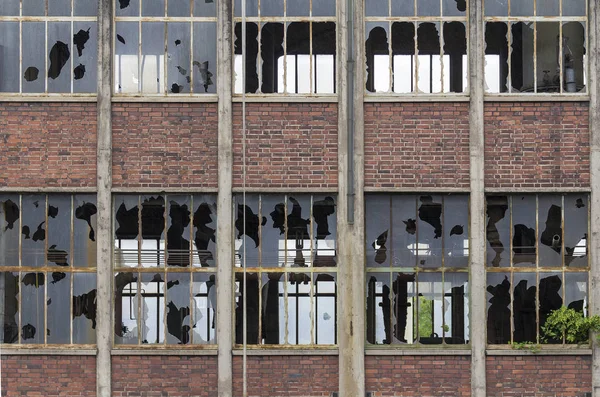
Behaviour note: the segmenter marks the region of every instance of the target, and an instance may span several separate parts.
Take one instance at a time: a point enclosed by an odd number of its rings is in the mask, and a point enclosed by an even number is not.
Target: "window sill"
[[[217,356],[217,349],[216,345],[195,345],[188,349],[183,349],[180,347],[166,348],[163,346],[153,346],[146,348],[133,347],[129,348],[120,347],[111,349],[111,356]]]
[[[97,102],[97,94],[42,94],[20,94],[0,93],[0,102]]]
[[[384,93],[379,94],[375,93],[365,93],[364,102],[368,103],[373,102],[469,102],[471,97],[466,93],[451,93],[429,94],[404,94],[400,93],[396,94]]]
[[[339,355],[338,347],[325,347],[327,348],[317,347],[293,346],[285,347],[278,346],[276,347],[268,347],[263,346],[259,347],[248,348],[245,353],[249,356],[293,356],[318,355],[316,356],[325,355]],[[232,352],[233,356],[241,356],[244,354],[242,348],[238,347],[235,347]]]
[[[367,345],[365,351],[365,355],[370,356],[436,356],[440,355],[447,356],[471,356],[471,350],[469,346],[465,346],[465,348],[445,347],[430,347],[416,346],[412,347],[391,345],[381,346],[371,346]]]
[[[488,346],[486,353],[487,356],[523,356],[527,355],[546,356],[592,356],[592,349],[588,346],[569,345],[559,346],[540,346],[539,350],[535,351],[531,351],[526,348],[520,349],[515,349],[501,345],[494,346]]]
[[[97,353],[97,349],[93,348],[65,345],[61,346],[45,347],[34,346],[32,345],[22,346],[2,345],[1,355],[5,356],[22,355],[38,355],[51,356],[55,355],[78,356],[95,356]]]
[[[274,93],[272,94],[246,94],[245,101],[249,103],[303,103],[308,102],[313,103],[317,102],[330,103],[338,103],[338,94],[282,94]],[[233,94],[232,102],[237,103],[242,102],[242,94]]]
[[[191,94],[169,95],[164,95],[124,94],[113,94],[111,101],[114,103],[184,103],[188,102],[191,103],[218,103],[218,98],[217,94]]]
[[[573,93],[575,94],[545,93],[533,93],[529,94],[518,93],[514,94],[484,94],[484,102],[587,102],[591,100],[589,94]]]

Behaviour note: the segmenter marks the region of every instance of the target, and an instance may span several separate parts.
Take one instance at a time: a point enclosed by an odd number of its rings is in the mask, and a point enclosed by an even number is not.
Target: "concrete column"
[[[339,50],[338,67],[339,82],[338,87],[339,100],[338,111],[338,179],[339,187],[337,219],[338,231],[338,292],[339,296],[338,315],[339,372],[339,396],[365,396],[365,378],[364,361],[365,335],[364,228],[364,107],[363,101],[365,84],[363,0],[343,0],[338,2],[338,46]],[[348,62],[349,48],[352,48],[352,62]]]
[[[470,150],[470,237],[469,245],[470,251],[470,334],[472,355],[471,372],[471,397],[486,397],[486,316],[485,229],[484,158],[484,124],[483,120],[484,112],[484,43],[483,0],[474,0],[469,3],[469,57],[470,116],[469,118],[470,130],[469,134]]]
[[[233,236],[232,187],[233,179],[232,174],[233,166],[232,143],[233,139],[232,128],[232,83],[233,79],[232,66],[232,12],[231,1],[218,1],[217,16],[217,83],[218,105],[218,189],[217,215],[218,223],[216,243],[217,247],[217,315],[218,371],[218,397],[231,397],[233,393],[232,371],[232,347],[234,331],[233,318]]]
[[[600,36],[599,13],[600,0],[589,0],[587,57],[589,64],[587,76],[588,80],[587,85],[590,97],[589,112],[590,144],[590,151],[591,217],[590,221],[591,225],[590,254],[591,261],[590,280],[590,309],[592,315],[600,315],[600,196],[600,85],[599,73],[600,61],[599,62],[600,52],[598,40]],[[595,336],[592,340],[593,351],[592,374],[592,389],[594,397],[600,397],[600,345]]]
[[[98,352],[96,377],[97,387],[97,397],[111,397],[112,305],[112,250],[113,244],[111,198],[112,176],[112,147],[111,97],[112,41],[111,25],[112,15],[112,0],[100,0],[98,10],[98,73],[97,96],[97,227],[96,235],[97,243],[97,311],[96,316],[97,324],[96,331]]]

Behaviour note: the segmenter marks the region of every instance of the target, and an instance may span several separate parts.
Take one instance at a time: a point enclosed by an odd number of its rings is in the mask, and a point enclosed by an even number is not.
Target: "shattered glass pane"
[[[165,200],[163,196],[141,196],[142,206],[141,212],[142,226],[141,259],[142,267],[163,267],[165,263],[165,214]]]
[[[444,315],[443,308],[443,286],[441,273],[419,273],[418,276],[417,316],[417,324],[418,339],[420,344],[441,344],[443,339],[443,319]]]
[[[519,22],[511,24],[511,37],[512,41],[511,46],[511,72],[512,92],[533,92],[534,86],[534,37],[533,22],[524,23]],[[544,78],[538,83],[544,84]]]
[[[46,0],[22,0],[22,16],[44,16],[46,13]]]
[[[142,1],[142,16],[165,16],[165,0],[153,0],[151,1]]]
[[[336,344],[337,324],[337,316],[336,309],[337,305],[336,286],[336,278],[335,274],[313,274],[315,281],[313,285],[313,302],[312,313],[315,317],[313,334],[315,338],[315,344],[322,345],[331,345]]]
[[[44,328],[44,315],[46,303],[44,286],[46,281],[44,273],[21,273],[21,343],[28,344],[42,344],[45,340],[46,331]]]
[[[278,63],[279,60],[283,60],[284,52],[283,48],[284,26],[282,23],[267,23],[262,27],[261,34],[261,47],[262,69],[262,83],[261,92],[266,93],[283,92],[284,84],[282,79],[278,79],[278,77],[283,77],[283,64]],[[288,63],[288,87],[292,86],[292,92],[295,92],[295,82],[293,79],[294,74],[290,73],[289,61]],[[288,54],[288,61],[294,58]]]
[[[417,338],[417,295],[416,274],[412,273],[392,273],[392,318],[391,316],[393,334],[391,343],[396,344],[412,344],[416,342]]]
[[[279,237],[279,246],[280,252],[284,249],[286,256],[285,265],[291,267],[308,267],[316,265],[310,262],[312,245],[310,234],[310,211],[311,205],[310,196],[304,195],[288,196],[287,206],[286,231],[284,235]]]
[[[368,37],[366,41],[367,78],[366,83],[368,92],[390,92],[390,62],[388,36],[388,24],[384,22],[366,22],[366,30],[368,33]]]
[[[491,93],[507,92],[508,64],[508,59],[509,53],[507,33],[508,35],[508,24],[504,22],[487,22],[485,25],[485,37],[486,43],[484,63],[485,87],[486,92]]]
[[[539,325],[540,329],[544,326],[548,318],[553,311],[560,309],[563,305],[563,273],[539,273]],[[562,343],[562,340],[557,339],[555,340],[549,340],[548,343]]]
[[[442,214],[442,196],[435,196],[425,195],[419,197],[418,209],[417,232],[418,239],[417,246],[414,248],[418,257],[418,266],[423,267],[442,267],[442,241],[443,237]]]
[[[570,309],[573,309],[585,315],[589,314],[588,281],[588,273],[565,273],[565,300],[564,305]]]
[[[73,266],[78,267],[92,267],[96,265],[96,259],[97,247],[96,243],[97,221],[96,195],[75,195],[73,198],[74,233],[73,237],[74,241]]]
[[[115,289],[114,313],[115,319],[115,344],[138,344],[138,338],[139,334],[138,327],[138,309],[139,305],[138,286],[138,274],[134,273],[117,273],[115,277],[114,289]]]
[[[370,16],[379,16],[381,17],[389,15],[389,5],[388,0],[365,0],[364,11],[365,9],[365,16],[369,17]],[[394,1],[391,2],[394,3]]]
[[[262,242],[262,254],[260,266],[265,267],[279,267],[284,266],[286,257],[286,246],[287,238],[285,226],[286,221],[285,202],[285,196],[281,195],[262,195],[261,200],[262,214],[267,220],[266,224],[261,228]],[[299,239],[301,243],[305,240]],[[310,248],[310,239],[309,241],[309,250]]]
[[[537,343],[537,320],[536,307],[537,285],[535,273],[514,273],[513,278],[514,283],[513,300],[513,341],[518,343],[523,342]],[[508,343],[508,340],[504,342],[502,343]]]
[[[191,6],[190,0],[168,0],[168,8],[167,13],[169,17],[189,17],[191,14],[191,10],[190,6]]]
[[[565,266],[569,267],[585,267],[589,266],[588,246],[588,210],[589,208],[588,195],[565,195],[564,200],[564,258]]]
[[[559,65],[560,57],[558,53],[560,26],[560,22],[537,22],[536,58],[537,66],[537,92],[559,92],[561,84],[560,67]],[[568,53],[568,49],[564,48],[562,53]],[[567,59],[564,57],[563,62]]]
[[[466,29],[464,22],[447,22],[443,24],[443,37],[444,45],[443,50],[444,54],[443,59],[442,79],[443,85],[443,92],[465,92],[466,84],[462,83],[468,79],[466,72],[467,68],[466,61],[467,48]]]
[[[3,54],[0,58],[0,92],[19,92],[19,82],[20,78],[19,73],[19,22],[2,21],[0,24],[0,50]]]
[[[262,281],[261,294],[262,303],[261,308],[261,344],[285,344],[285,306],[284,287],[285,273],[262,273],[261,277]]]
[[[216,43],[217,39],[216,28],[216,23],[213,22],[193,23],[194,43],[201,43],[201,45],[195,44],[193,50],[193,65],[192,63],[194,91],[196,93],[216,93]]]
[[[217,217],[217,206],[215,196],[201,195],[193,196],[194,207],[193,218],[193,245],[194,249],[193,258],[193,266],[212,267],[216,266],[216,239]]]
[[[191,316],[190,287],[190,274],[184,273],[169,273],[167,276],[166,308],[167,340],[167,344],[189,344],[191,341],[191,334],[193,325]],[[149,316],[152,317],[153,310],[153,306],[149,306]]]
[[[191,209],[190,196],[186,196],[168,195],[168,201],[167,236],[167,266],[189,267],[190,263],[190,254],[192,246],[190,243],[191,233]]]
[[[525,196],[512,196],[512,212],[513,234],[513,266],[517,267],[526,266],[536,266],[536,197],[532,195]]]
[[[96,273],[75,273],[73,284],[73,344],[96,344],[96,314],[97,310],[96,289]]]
[[[194,11],[193,15],[197,17],[216,17],[216,7],[217,1],[213,0],[193,0]],[[252,3],[252,0],[248,0],[247,3],[248,4]],[[237,2],[236,5],[237,8]]]
[[[311,58],[312,74],[312,81],[311,92],[326,93],[335,93],[335,69],[334,58],[336,54],[336,24],[333,22],[316,22],[312,24],[312,51],[313,57]],[[315,92],[315,81],[318,83]]]
[[[585,91],[586,80],[585,63],[584,61],[586,52],[585,43],[585,28],[583,22],[567,22],[562,25],[563,43],[563,50],[564,60],[563,58],[564,78],[565,82],[564,87],[564,92],[578,92]]]
[[[115,217],[115,254],[114,252],[115,267],[137,267],[139,263],[138,257],[139,241],[139,219],[138,196],[128,195],[115,196],[114,203],[114,208],[116,208]]]
[[[71,273],[54,272],[52,273],[47,273],[47,279],[49,282],[47,289],[48,296],[46,301],[47,307],[47,343],[54,344],[66,344],[70,343],[70,317],[71,297],[70,293],[71,287]]]
[[[288,273],[287,296],[288,320],[287,324],[288,344],[294,345],[311,344],[313,339],[313,329],[311,321],[311,297],[310,297],[312,282],[310,274],[304,273]]]
[[[390,243],[392,254],[392,260],[391,265],[395,267],[404,267],[411,268],[416,266],[417,252],[417,207],[416,196],[398,195],[392,196],[392,225],[395,225]]]
[[[367,273],[366,277],[367,305],[366,317],[367,325],[367,342],[371,344],[391,344],[391,315],[392,315],[390,287],[390,273]]]
[[[484,9],[485,16],[508,16],[508,4],[509,0],[485,0],[485,11]]]
[[[444,334],[444,341],[448,344],[464,344],[469,343],[469,292],[468,273],[444,273],[444,324],[443,328]]]
[[[243,267],[244,255],[245,254],[246,267],[257,267],[259,264],[259,247],[261,240],[259,233],[259,226],[266,226],[267,220],[266,216],[259,216],[258,195],[247,195],[246,198],[245,208],[243,201],[242,196],[235,196],[236,209],[235,232],[235,267]],[[245,215],[245,223],[244,220],[244,213]]]
[[[0,325],[0,343],[19,343],[18,338],[19,328],[18,324],[19,318],[19,305],[18,301],[19,287],[19,273],[4,272],[0,272]]]
[[[19,266],[19,240],[21,232],[20,221],[21,214],[20,211],[19,196],[14,194],[0,195],[0,266]]]
[[[165,91],[164,81],[165,71],[164,53],[165,49],[165,23],[161,22],[142,22],[142,37],[141,82],[142,92],[151,94],[164,93]],[[173,87],[169,87],[169,92],[175,93]]]
[[[49,50],[48,57],[47,83],[48,87],[48,92],[58,92],[65,93],[71,91],[71,73],[70,69],[72,52],[71,41],[71,28],[69,22],[48,22],[47,26],[48,34],[48,46]]]
[[[443,16],[465,16],[467,7],[467,0],[442,0],[442,10]]]
[[[245,93],[256,93],[259,87],[258,74],[258,25],[255,23],[246,23],[246,30],[247,37],[246,46],[246,61],[245,70],[246,74],[245,85]],[[234,68],[235,80],[234,93],[242,93],[243,88],[242,71],[242,23],[236,23],[235,28],[235,53]]]
[[[453,195],[444,198],[443,220],[444,228],[444,267],[468,267],[469,251],[469,217],[468,196]]]
[[[390,224],[391,218],[391,200],[389,195],[370,195],[366,197],[365,213],[366,241],[366,256],[367,260],[366,264],[367,268],[372,267],[390,266],[390,257],[392,253],[392,249],[391,242],[395,236],[392,236]],[[394,230],[394,234],[401,231]]]
[[[138,22],[122,22],[116,21],[116,31],[114,69],[114,93],[137,93],[139,90],[138,48],[139,40]]]
[[[486,236],[487,244],[486,249],[487,255],[487,266],[500,267],[510,266],[510,222],[509,201],[507,196],[488,196],[486,199],[487,204],[486,213],[487,217],[486,232]]]
[[[142,344],[154,344],[163,343],[165,338],[164,331],[165,289],[165,284],[163,274],[142,273],[141,276],[141,305],[139,313],[141,326],[141,334],[140,338]],[[173,327],[177,319],[178,310],[174,310],[170,315]],[[189,281],[188,283],[188,295],[189,293]],[[173,280],[170,285],[173,286]]]
[[[440,93],[442,90],[442,59],[440,56],[440,38],[439,34],[441,26],[439,22],[432,23],[427,21],[426,23],[419,23],[417,33],[418,58],[417,59],[417,84],[419,92],[428,93]]]
[[[563,243],[562,210],[562,200],[560,195],[538,195],[538,223],[540,228],[539,239],[539,267],[562,267]]]
[[[117,17],[126,16],[139,16],[140,8],[139,4],[141,0],[118,0],[118,4],[115,8]]]
[[[70,267],[71,258],[71,196],[61,195],[48,195],[48,225],[47,229],[48,237],[48,243],[47,260],[49,266],[53,266]]]
[[[511,340],[511,287],[510,274],[498,273],[487,273],[487,332],[487,341],[491,344],[508,344]]]
[[[194,273],[193,278],[192,303],[193,311],[192,315],[193,327],[192,343],[197,344],[216,344],[216,283],[214,274],[198,273]]]
[[[46,195],[23,195],[21,212],[22,220],[22,227],[21,231],[22,235],[21,241],[22,257],[22,265],[40,267],[45,265],[46,255],[45,249],[46,231],[47,226],[46,221]]]
[[[23,75],[21,76],[22,84],[22,92],[27,93],[34,93],[45,92],[45,82],[46,70],[45,61],[47,58],[47,54],[45,54],[45,42],[41,38],[45,37],[45,22],[22,22],[22,63]]]
[[[235,344],[243,344],[243,313],[244,309],[243,300],[243,296],[246,292],[246,308],[247,324],[246,343],[252,345],[259,343],[259,317],[260,313],[259,306],[259,281],[257,273],[246,273],[246,289],[244,289],[243,282],[243,273],[236,273],[235,302],[235,321],[236,333]]]
[[[189,93],[191,90],[191,82],[192,76],[190,47],[191,39],[190,24],[183,22],[169,22],[167,25],[168,38],[167,39],[167,76],[168,80],[167,84],[171,93]],[[201,40],[198,44],[202,43]]]
[[[330,196],[316,196],[313,197],[312,211],[313,221],[312,240],[313,238],[313,267],[333,267],[337,266],[336,261],[336,243],[337,235],[336,212],[336,204],[334,198]]]
[[[392,25],[392,42],[393,64],[393,91],[396,93],[409,93],[415,91],[416,82],[416,78],[415,74],[416,70],[415,45],[415,24],[411,22],[394,22]]]
[[[78,93],[91,93],[96,91],[97,73],[97,24],[94,22],[74,22],[73,25],[74,50],[72,51],[73,61],[73,92]]]

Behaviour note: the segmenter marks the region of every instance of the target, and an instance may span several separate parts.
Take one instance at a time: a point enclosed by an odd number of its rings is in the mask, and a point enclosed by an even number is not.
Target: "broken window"
[[[337,345],[337,320],[336,207],[334,197],[325,195],[270,195],[248,195],[235,197],[236,214],[235,225],[235,297],[236,345],[244,342],[243,328],[244,312],[246,317],[247,330],[246,337],[247,343],[253,345]]]
[[[164,1],[116,0],[115,10],[114,89],[115,94],[144,95],[159,95],[216,93],[216,3],[212,1],[198,0],[176,0]]]
[[[367,342],[374,345],[379,344],[469,344],[468,295],[469,280],[468,275],[469,242],[468,222],[469,216],[468,195],[390,195],[374,194],[366,196],[365,220],[366,224],[367,316]]]
[[[487,243],[488,315],[487,320],[488,344],[500,344],[528,342],[535,343],[543,342],[540,330],[551,313],[562,306],[567,306],[587,314],[588,297],[588,276],[589,262],[587,238],[588,234],[589,194],[539,194],[530,195],[487,196]],[[552,343],[563,343],[563,341],[548,341]]]
[[[115,298],[115,342],[121,345],[194,345],[215,343],[216,283],[215,275],[216,235],[216,197],[212,195],[120,195],[114,196],[115,246],[114,250],[115,278],[114,288]]]
[[[235,39],[234,48],[235,94],[241,94],[244,88],[246,93],[315,94],[335,94],[336,76],[336,9],[334,0],[262,1],[259,8],[257,0],[246,1],[246,45],[244,50],[242,40],[242,21],[241,2],[237,0],[234,3]],[[244,68],[243,61],[243,50],[246,58]],[[245,69],[245,88],[242,74]]]
[[[585,0],[553,0],[545,1],[485,0],[485,77],[486,93],[573,93],[586,91],[586,32],[587,16]]]
[[[95,239],[96,221],[96,196],[87,194],[68,195],[62,194],[1,194],[0,199],[0,298],[0,320],[3,325],[0,329],[0,343],[31,345],[93,345],[96,341],[96,243]]]
[[[34,0],[20,2],[16,0],[3,0],[0,5],[0,82],[0,92],[20,94],[91,94],[96,92],[97,74],[97,0],[71,2],[71,1]]]
[[[467,92],[467,46],[466,33],[467,17],[465,0],[418,0],[414,1],[376,0],[365,0],[366,42],[366,90],[371,93],[411,93],[415,94],[448,93],[460,93]]]

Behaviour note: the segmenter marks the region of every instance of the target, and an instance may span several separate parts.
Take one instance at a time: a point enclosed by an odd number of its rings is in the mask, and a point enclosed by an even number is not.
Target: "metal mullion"
[[[418,267],[415,271],[415,302],[414,307],[415,309],[413,317],[413,341],[415,345],[420,345],[419,321],[419,313],[421,304],[419,294],[419,285],[420,273]]]
[[[394,72],[393,56],[392,37],[392,23],[391,19],[388,23],[388,31],[387,33],[389,38],[388,41],[388,76],[389,82],[388,89],[388,93],[394,93],[394,82],[393,78]],[[390,10],[391,10],[391,4],[392,3],[388,2]]]
[[[141,211],[142,207],[141,202],[141,196],[137,194],[138,202],[138,206],[137,204],[138,212],[138,234],[137,238],[138,252],[138,259],[137,268],[140,269],[142,268],[142,258],[141,254],[142,244],[142,216]]]
[[[283,48],[284,52],[283,59],[283,87],[282,92],[286,94],[291,93],[288,91],[288,87],[287,80],[288,82],[287,64],[287,33],[289,25],[287,21],[284,16],[284,21]],[[297,89],[298,88],[294,87],[294,94]],[[261,76],[258,77],[261,78]],[[259,90],[260,92],[260,87]]]
[[[284,235],[285,239],[284,250],[284,264],[286,271],[283,273],[284,277],[284,304],[285,334],[285,338],[284,340],[285,344],[289,344],[289,321],[288,286],[289,274],[287,270],[287,243],[288,230],[287,213],[288,199],[287,195],[284,195]],[[284,57],[284,65],[286,63]],[[285,73],[284,75],[284,83],[285,81]],[[296,333],[296,338],[298,336]],[[284,55],[285,57],[285,50]]]
[[[507,69],[508,70],[507,77],[507,92],[512,94],[512,54],[513,50],[512,45],[512,23],[507,21],[507,40],[508,46]],[[510,7],[510,2],[509,5]]]
[[[70,93],[74,93],[74,73],[73,71],[74,45],[74,0],[71,0],[71,12],[70,25],[71,29],[70,33],[71,45],[72,53],[73,51],[73,56],[70,56]]]
[[[23,23],[21,18],[22,16],[22,0],[20,0],[19,3],[19,40],[19,77],[20,75],[19,82],[19,93],[23,93],[23,76],[23,61]]]
[[[313,60],[313,23],[309,21],[309,61],[310,59],[309,66],[309,76],[310,74],[309,83],[309,93],[316,93],[316,81],[313,75],[313,69],[316,73],[316,55]],[[297,82],[296,85],[298,88],[298,66],[296,66],[296,78]],[[296,62],[298,62],[298,55],[296,55]]]
[[[510,296],[510,304],[509,304],[511,316],[510,314],[510,332],[509,339],[510,343],[514,343],[514,333],[515,329],[514,320],[514,288],[512,288],[514,284],[514,273],[511,268],[509,275],[510,275],[510,288],[509,292]]]
[[[559,92],[562,94],[564,91],[564,66],[563,43],[563,33],[562,10],[562,1],[559,2],[560,8],[561,20],[559,23],[559,55],[558,53],[559,59]]]
[[[311,345],[316,344],[316,331],[315,333],[316,326],[316,322],[315,320],[317,311],[317,307],[316,298],[314,295],[316,288],[317,283],[316,282],[314,272],[314,266],[310,271],[310,278],[309,301],[311,317],[310,336]],[[298,310],[299,308],[299,301],[298,303]],[[314,308],[314,313],[312,312]],[[299,318],[299,312],[298,315]]]
[[[48,57],[44,57],[44,65],[46,73],[44,73],[44,82],[45,86],[44,89],[44,93],[48,94],[48,72],[47,74],[48,68]],[[45,54],[48,54],[48,21],[46,20],[44,21],[45,29],[45,38],[44,42]]]
[[[139,8],[139,12],[138,31],[138,88],[138,93],[141,94],[143,93],[143,84],[142,63],[142,44],[143,40],[142,33],[142,22],[141,15],[142,17],[143,0],[138,0],[140,1]]]
[[[534,71],[534,93],[537,93],[537,40],[537,22],[533,22],[534,28],[534,41],[533,45],[534,51],[533,50],[534,55],[533,59]],[[536,11],[535,6],[536,8],[536,0],[534,0],[534,15]]]
[[[510,219],[509,220],[510,223],[509,228],[509,269],[512,269],[514,265],[513,250],[513,244],[514,246],[513,239],[513,195],[509,195],[508,197],[509,215]]]
[[[21,332],[22,326],[21,327],[22,321],[22,289],[20,284],[21,282],[21,274],[20,269],[22,265],[22,233],[19,233],[19,248],[18,252],[19,260],[19,270],[16,271],[17,275],[18,291],[17,290],[18,300],[18,321],[17,344],[20,344],[22,331]],[[22,208],[22,196],[23,195],[19,194],[19,210],[20,214],[19,219],[19,230],[22,230],[23,223]]]
[[[389,195],[389,214],[388,214],[390,222],[389,223],[389,234],[388,239],[390,248],[389,249],[390,254],[389,259],[389,265],[388,265],[390,269],[392,268],[394,255],[394,235],[393,208],[393,200],[392,195]],[[367,267],[366,265],[365,268]]]
[[[142,309],[143,299],[141,291],[142,291],[141,284],[141,273],[137,273],[138,275],[136,284],[137,288],[136,294],[129,299],[135,298],[137,302],[137,309],[136,322],[138,330],[137,334],[138,340],[138,345],[142,345],[142,331],[144,327],[142,320],[141,313],[142,315]]]
[[[72,261],[69,270],[71,271],[70,276],[70,290],[71,296],[74,296],[74,275],[72,271],[75,265],[75,258],[74,251],[75,253],[74,242],[74,195],[71,195],[71,204],[70,208],[71,222],[70,236],[71,254]],[[70,299],[70,343],[73,344],[73,299]]]
[[[413,93],[419,94],[420,90],[419,83],[419,62],[418,35],[418,31],[419,23],[415,21],[414,24],[414,55],[413,57],[414,61],[412,66],[413,70],[414,82]],[[415,13],[416,11],[416,6],[417,0],[415,0]],[[417,253],[418,251],[418,244],[417,245]],[[418,238],[416,242],[418,243]],[[417,232],[418,234],[418,229]]]
[[[49,233],[51,231],[48,225],[48,204],[49,198],[48,194],[45,194],[45,215],[46,237],[44,240],[45,251],[44,260],[44,267],[48,267],[48,260],[47,260]],[[47,346],[48,332],[48,322],[47,320],[48,316],[47,309],[48,293],[47,289],[48,287],[48,283],[44,281],[44,305],[43,310],[44,312],[43,316],[44,328],[44,346]],[[36,288],[39,292],[39,280],[36,275]],[[47,278],[47,272],[42,272],[43,276],[46,281]],[[36,299],[36,307],[39,303],[39,299]],[[37,313],[39,313],[39,307]]]
[[[536,209],[535,213],[536,219],[535,242],[536,264],[535,270],[536,278],[536,322],[537,326],[536,333],[536,343],[540,343],[540,317],[539,312],[540,306],[539,291],[540,273],[539,269],[540,265],[539,260],[539,205],[539,195],[535,194],[536,204]],[[535,3],[536,0],[534,0],[534,5]]]
[[[163,60],[163,71],[162,75],[163,81],[163,88],[162,95],[169,95],[168,84],[168,50],[167,52],[168,44],[168,22],[164,21],[164,37]],[[165,0],[165,11],[167,6],[168,0]],[[161,75],[159,70],[158,76]]]
[[[566,267],[565,258],[565,231],[565,194],[561,195],[561,266],[563,270],[563,272]],[[563,297],[563,301],[564,303],[564,299]]]
[[[257,274],[258,294],[258,339],[257,343],[258,345],[262,345],[263,336],[262,333],[262,314],[263,316],[262,309],[263,311],[262,302],[262,290],[263,286],[262,275],[262,271],[255,273]]]
[[[418,196],[414,196],[415,210],[415,222],[417,225],[415,235],[416,239],[415,242],[416,249],[415,250],[416,253],[415,258],[414,268],[418,270],[419,258],[420,253],[419,252],[419,232],[418,221],[419,223],[418,214]]]

